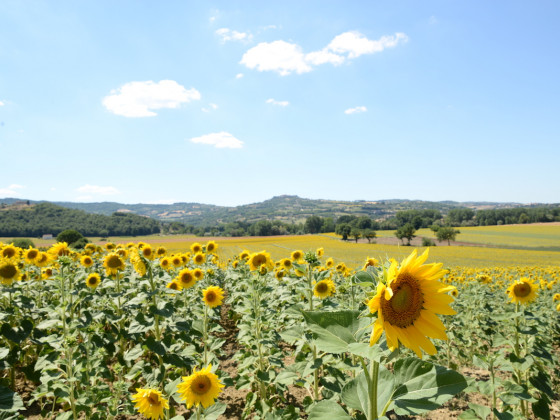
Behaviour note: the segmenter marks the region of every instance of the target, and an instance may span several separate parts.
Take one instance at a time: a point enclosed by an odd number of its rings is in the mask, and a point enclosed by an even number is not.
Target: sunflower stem
[[[371,376],[370,399],[370,414],[367,420],[377,420],[378,416],[377,399],[378,390],[377,392],[378,384],[379,364],[380,363],[374,360],[371,360]]]
[[[207,353],[207,341],[208,331],[207,333],[208,325],[208,311],[207,306],[208,305],[204,304],[204,308],[203,329],[203,343],[204,347],[203,356],[203,367],[207,366],[208,362],[207,361],[208,358]]]

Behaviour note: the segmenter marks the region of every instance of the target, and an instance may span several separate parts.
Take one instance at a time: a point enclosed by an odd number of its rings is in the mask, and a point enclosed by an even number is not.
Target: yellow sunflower
[[[314,295],[319,298],[323,299],[332,296],[335,292],[335,286],[334,282],[330,279],[325,279],[316,283],[313,290]]]
[[[199,252],[194,255],[193,260],[194,263],[199,265],[204,263],[206,261],[206,257],[203,253]]]
[[[35,261],[35,265],[36,265],[39,267],[44,267],[49,264],[50,260],[49,254],[45,252],[40,252],[38,256]]]
[[[1,249],[0,256],[0,257],[9,258],[13,258],[17,256],[19,256],[20,250],[20,248],[13,246],[15,245],[10,244],[5,246]]]
[[[81,257],[80,261],[81,265],[87,268],[91,267],[94,263],[93,259],[89,255],[85,255]]]
[[[206,245],[206,252],[208,253],[212,253],[216,251],[218,247],[218,245],[213,241],[209,241]]]
[[[92,273],[90,274],[89,274],[85,281],[86,282],[86,286],[91,288],[94,289],[101,283],[101,278],[99,274],[97,273]]]
[[[147,244],[145,244],[141,249],[140,253],[145,259],[152,260],[155,258],[155,253],[151,246]]]
[[[276,279],[278,280],[282,280],[285,275],[285,271],[282,269],[277,269],[279,270],[275,270],[274,274]]]
[[[210,286],[203,290],[203,300],[206,305],[212,308],[216,307],[221,305],[224,297],[224,291],[220,287],[214,286]]]
[[[173,257],[172,255],[171,261],[172,265],[176,268],[180,267],[183,263],[183,260],[180,255],[174,255]]]
[[[202,250],[202,245],[199,243],[193,243],[190,247],[191,250],[193,254],[196,254],[201,252]]]
[[[70,250],[67,243],[65,242],[59,242],[53,245],[52,245],[48,252],[55,257],[55,259],[61,256],[67,256],[70,254]]]
[[[169,270],[171,267],[172,266],[171,259],[167,257],[164,257],[160,259],[160,266],[165,270]]]
[[[457,298],[459,293],[456,287],[452,287],[454,288],[450,290],[450,295],[454,297],[452,298]]]
[[[145,263],[138,253],[134,252],[131,257],[130,260],[134,269],[138,275],[142,277],[146,274],[147,268]]]
[[[107,251],[111,251],[115,249],[116,247],[116,245],[115,244],[111,242],[107,242],[104,247]]]
[[[195,278],[197,281],[201,280],[204,276],[204,271],[199,268],[197,268],[193,270],[193,274]]]
[[[251,254],[249,257],[247,264],[250,266],[251,271],[257,270],[261,268],[261,266],[265,266],[265,268],[272,269],[273,265],[270,258],[270,254],[264,251],[259,252]]]
[[[103,264],[106,270],[107,275],[112,275],[117,274],[117,272],[125,268],[125,264],[117,253],[111,253],[106,256]]]
[[[289,270],[291,269],[293,265],[291,259],[287,258],[285,258],[281,260],[280,263],[284,269]]]
[[[165,247],[159,246],[161,247],[156,248],[156,250],[155,252],[157,257],[161,257],[166,255],[167,251]]]
[[[85,251],[86,252],[91,255],[91,254],[95,253],[97,248],[95,244],[89,243],[87,244],[86,244],[84,249]]]
[[[196,279],[193,273],[190,269],[186,268],[179,272],[178,276],[176,280],[181,286],[183,288],[187,289],[191,287],[196,283]]]
[[[368,266],[375,267],[379,265],[379,261],[376,258],[368,257],[364,265],[363,269],[366,270]]]
[[[136,388],[137,394],[132,396],[132,400],[135,404],[135,407],[138,411],[149,419],[153,420],[157,420],[161,417],[164,418],[164,410],[169,409],[169,405],[168,400],[162,397],[162,392],[154,389],[146,389]]]
[[[291,258],[294,262],[298,262],[299,261],[303,258],[304,254],[303,251],[299,250],[298,250],[291,252]]]
[[[40,251],[38,249],[30,247],[30,248],[24,251],[23,257],[24,257],[27,264],[33,264],[39,256],[40,255]]]
[[[373,324],[373,328],[370,345],[376,343],[385,330],[387,344],[390,350],[396,349],[400,343],[414,351],[418,357],[422,358],[422,349],[427,353],[432,355],[438,353],[435,347],[428,337],[446,340],[445,327],[436,314],[452,315],[456,313],[449,305],[454,299],[446,293],[454,287],[447,286],[439,281],[447,272],[441,268],[443,264],[423,264],[428,257],[428,248],[419,258],[415,249],[399,266],[394,260],[386,273],[386,283],[380,282],[377,287],[377,294],[369,300],[368,305],[371,313],[378,313],[377,319]]]
[[[334,262],[333,258],[329,258],[327,259],[325,264],[327,268],[332,268],[334,266]]]
[[[316,253],[317,257],[321,258],[324,254],[324,248],[321,247],[316,250]]]
[[[47,279],[53,276],[53,269],[50,267],[46,267],[41,269],[41,278],[43,279]]]
[[[5,285],[9,286],[15,281],[19,280],[21,277],[21,273],[18,267],[18,265],[15,259],[5,258],[0,258],[0,282]]]
[[[554,301],[559,301],[560,299],[560,293],[557,293],[553,295],[553,301],[556,302]]]
[[[181,400],[185,401],[188,409],[199,404],[206,408],[214,404],[221,391],[224,386],[216,375],[211,372],[212,366],[211,363],[209,366],[198,371],[194,369],[193,374],[187,377],[182,377],[183,381],[177,385],[177,389],[181,397]]]
[[[526,277],[521,277],[518,281],[514,282],[511,286],[507,288],[506,292],[512,303],[517,303],[528,304],[535,300],[537,295],[538,286],[533,283],[533,281]]]
[[[182,290],[182,286],[181,285],[177,279],[174,279],[174,280],[170,282],[166,285],[166,289],[167,288],[178,291]]]
[[[243,260],[244,260],[248,259],[251,254],[250,251],[244,250],[239,254],[239,258]]]

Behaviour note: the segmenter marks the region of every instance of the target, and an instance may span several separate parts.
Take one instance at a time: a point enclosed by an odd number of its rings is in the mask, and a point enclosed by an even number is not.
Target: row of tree
[[[5,209],[0,212],[0,236],[9,237],[40,237],[46,234],[58,235],[62,231],[69,229],[76,230],[87,236],[133,236],[160,233],[160,222],[149,218],[128,213],[117,212],[110,216],[87,213],[83,211],[65,208],[49,203],[41,203],[21,209]]]

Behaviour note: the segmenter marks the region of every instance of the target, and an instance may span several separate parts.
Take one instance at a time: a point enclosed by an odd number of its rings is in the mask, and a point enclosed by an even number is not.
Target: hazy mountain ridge
[[[78,203],[74,202],[51,202],[57,205],[68,208],[82,210],[89,213],[100,214],[108,216],[116,212],[132,213],[153,218],[162,221],[179,221],[189,225],[200,226],[234,222],[255,222],[261,220],[279,220],[284,222],[295,223],[301,222],[311,215],[336,218],[342,215],[368,216],[375,219],[385,219],[394,215],[397,211],[415,209],[419,210],[430,209],[438,210],[445,215],[450,209],[465,207],[476,209],[487,209],[521,207],[543,205],[535,203],[529,205],[518,203],[481,202],[465,202],[445,201],[435,202],[418,200],[396,199],[345,201],[341,200],[309,199],[293,195],[280,195],[261,202],[231,207],[206,204],[181,202],[170,204],[126,204],[115,202]],[[26,203],[33,204],[44,202],[11,198],[0,199],[0,205],[9,206]]]

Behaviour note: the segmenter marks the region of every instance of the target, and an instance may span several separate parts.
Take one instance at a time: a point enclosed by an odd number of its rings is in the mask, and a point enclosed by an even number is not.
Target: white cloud
[[[26,187],[16,184],[12,184],[5,188],[0,188],[0,196],[2,196],[6,197],[11,196],[13,197],[18,195],[20,193],[16,190],[18,190]]]
[[[364,106],[358,106],[354,108],[350,108],[344,111],[345,114],[350,114],[366,112],[367,110],[368,109]]]
[[[319,65],[329,63],[336,65],[340,65],[345,61],[345,57],[337,54],[332,53],[325,49],[313,52],[312,52],[305,55],[305,60],[313,65]]]
[[[305,61],[305,57],[299,45],[290,43],[280,40],[269,43],[263,42],[245,52],[241,61],[246,67],[260,71],[275,71],[284,76],[295,72],[299,74],[311,71],[312,67]]]
[[[99,186],[86,184],[76,189],[78,192],[87,194],[102,195],[115,195],[120,193],[115,187],[109,186]],[[87,196],[90,198],[92,197]]]
[[[211,103],[207,106],[209,107],[203,107],[202,110],[204,112],[210,112],[210,111],[218,109],[218,105],[213,103]]]
[[[0,101],[0,106],[4,106],[6,104],[2,101]]]
[[[361,33],[354,31],[339,34],[323,49],[304,54],[301,47],[294,43],[290,43],[280,40],[269,43],[263,42],[250,49],[244,54],[240,63],[251,69],[255,69],[259,71],[275,71],[284,76],[295,72],[299,74],[312,71],[313,67],[328,63],[335,65],[341,65],[344,61],[356,58],[362,55],[378,53],[387,48],[391,48],[408,40],[407,34],[401,33],[382,37],[377,40],[371,40]]]
[[[93,197],[88,195],[84,196],[79,196],[74,199],[79,202],[89,201],[93,200]]]
[[[239,79],[244,77],[244,74],[243,73],[239,73],[235,75],[236,79]]]
[[[8,189],[12,189],[12,190],[25,188],[24,186],[17,184],[10,184],[12,185],[8,186]]]
[[[132,82],[127,83],[118,89],[111,91],[111,94],[103,99],[103,104],[107,109],[115,114],[127,117],[149,117],[157,115],[153,110],[165,108],[177,108],[181,105],[179,104],[201,99],[200,93],[194,88],[188,89],[172,80],[163,80],[156,83],[152,81]]]
[[[244,32],[239,32],[235,30],[232,30],[228,28],[220,28],[214,32],[221,38],[221,42],[224,43],[228,41],[239,41],[248,42],[252,40],[252,34]]]
[[[371,54],[380,52],[387,48],[395,47],[400,42],[406,42],[409,38],[403,33],[397,33],[393,36],[384,36],[377,40],[369,40],[368,38],[356,31],[349,32],[346,32],[337,36],[331,41],[327,47],[327,49],[336,53],[347,53],[349,58],[355,58],[365,54]]]
[[[271,98],[266,100],[266,103],[278,106],[285,107],[289,105],[289,102],[287,101],[278,101],[274,99]]]
[[[233,136],[233,135],[227,132],[220,132],[218,133],[212,133],[198,137],[192,138],[189,140],[193,143],[204,144],[212,145],[217,148],[242,148],[244,143]]]

